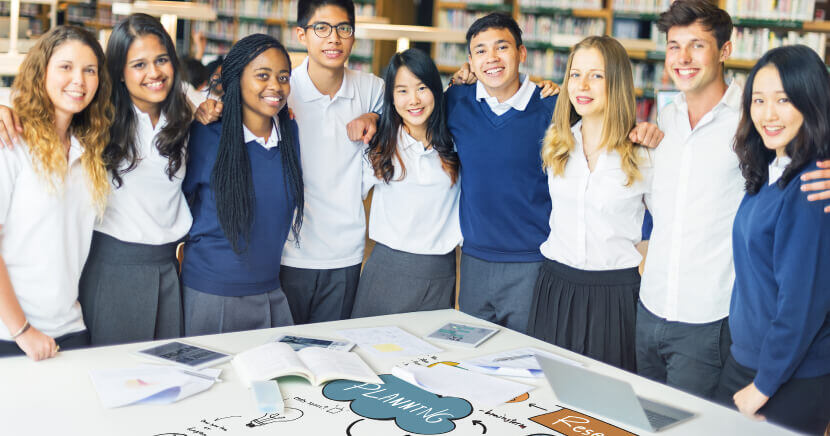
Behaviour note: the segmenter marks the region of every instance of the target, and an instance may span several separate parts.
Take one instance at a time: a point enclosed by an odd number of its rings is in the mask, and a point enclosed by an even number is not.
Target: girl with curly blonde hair
[[[650,191],[651,167],[648,151],[630,142],[629,133],[636,123],[634,89],[631,67],[627,53],[620,43],[608,36],[591,36],[574,46],[569,57],[561,93],[554,110],[553,119],[544,139],[542,157],[553,205],[550,220],[551,233],[540,249],[546,258],[535,285],[528,332],[536,337],[630,371],[635,371],[634,326],[640,279],[637,268],[642,258],[635,245],[639,243],[645,209],[644,197]]]
[[[53,357],[61,346],[68,348],[85,346],[89,341],[77,299],[80,274],[88,253],[95,219],[103,214],[109,190],[109,183],[102,153],[108,142],[113,113],[110,97],[111,84],[104,63],[104,54],[94,36],[85,29],[72,26],[58,26],[43,35],[25,58],[13,85],[14,95],[13,104],[23,125],[22,146],[0,149],[0,319],[0,356],[25,354],[35,360]]]

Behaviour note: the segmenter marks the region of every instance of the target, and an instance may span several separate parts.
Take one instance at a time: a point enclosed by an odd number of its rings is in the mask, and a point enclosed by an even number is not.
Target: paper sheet
[[[351,341],[357,343],[360,347],[378,357],[393,358],[438,353],[442,350],[395,326],[387,326],[385,327],[361,328],[355,329],[337,330],[338,334]]]
[[[536,388],[535,387],[442,364],[431,367],[411,366],[393,368],[392,374],[414,385],[438,395],[471,399],[475,403],[485,407],[495,407]]]
[[[213,385],[214,381],[199,377],[189,375],[179,368],[170,366],[146,365],[138,367],[123,369],[90,370],[90,376],[104,408],[115,408],[139,403],[166,404],[175,402],[208,389]],[[204,369],[202,370],[187,370],[194,373],[199,373],[214,378],[219,376],[221,369]]]
[[[535,356],[539,355],[576,366],[583,366],[582,364],[574,360],[554,354],[532,347],[527,347],[516,349],[478,357],[466,360],[460,362],[460,366],[468,369],[486,374],[519,377],[542,377],[543,373],[539,364]]]

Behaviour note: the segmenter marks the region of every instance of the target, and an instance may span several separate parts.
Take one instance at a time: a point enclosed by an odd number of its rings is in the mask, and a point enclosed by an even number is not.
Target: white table
[[[88,375],[90,369],[134,367],[142,362],[130,353],[147,344],[125,345],[64,352],[54,359],[35,363],[24,357],[0,359],[0,435],[135,435],[152,436],[301,435],[401,436],[413,433],[400,429],[393,420],[371,420],[355,414],[346,402],[330,400],[321,394],[321,390],[297,378],[279,383],[288,408],[282,418],[265,416],[256,409],[251,393],[242,385],[229,363],[222,366],[224,382],[215,384],[210,390],[170,405],[140,405],[114,409],[103,409]],[[767,423],[754,422],[734,411],[506,329],[502,330],[477,349],[453,348],[434,344],[446,350],[437,355],[439,361],[456,361],[470,357],[527,346],[534,346],[586,363],[591,370],[631,382],[638,395],[675,405],[696,414],[692,420],[663,431],[660,435],[776,435],[789,433]],[[291,333],[335,338],[334,329],[394,325],[421,337],[449,321],[483,325],[490,324],[453,310],[442,310],[200,337],[188,338],[190,342],[234,353],[259,345],[283,333]],[[448,435],[481,435],[486,427],[487,435],[555,435],[559,433],[528,419],[560,409],[545,379],[516,379],[537,386],[524,401],[504,404],[491,410],[477,406],[475,399],[469,399],[474,411],[468,416],[454,421],[457,426]],[[356,347],[357,352],[381,375],[402,360],[383,361]],[[648,432],[620,426],[640,436]]]

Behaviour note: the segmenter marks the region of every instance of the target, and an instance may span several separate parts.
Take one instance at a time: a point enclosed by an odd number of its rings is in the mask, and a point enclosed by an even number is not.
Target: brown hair
[[[722,48],[725,43],[730,40],[733,28],[733,24],[730,15],[725,11],[714,4],[707,0],[676,0],[671,5],[669,9],[660,14],[657,24],[658,29],[663,33],[667,33],[670,28],[677,26],[688,26],[698,22],[706,29],[710,31],[714,34],[719,48]]]

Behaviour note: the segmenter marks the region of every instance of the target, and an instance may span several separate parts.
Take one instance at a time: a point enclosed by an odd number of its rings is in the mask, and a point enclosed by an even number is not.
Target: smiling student
[[[78,300],[78,282],[88,253],[95,220],[103,214],[109,188],[106,169],[101,154],[107,143],[112,114],[109,77],[104,67],[104,55],[96,39],[88,30],[72,26],[56,26],[41,36],[26,56],[13,84],[14,94],[13,103],[23,125],[19,147],[0,149],[0,228],[3,232],[0,253],[0,356],[27,354],[33,361],[53,357],[60,350],[87,346],[89,341]]]
[[[553,207],[550,217],[551,233],[540,249],[545,259],[535,284],[527,334],[630,371],[636,371],[635,324],[640,277],[637,269],[642,257],[635,246],[639,243],[645,210],[644,195],[650,191],[652,170],[646,148],[635,146],[627,136],[636,121],[636,106],[630,60],[622,45],[609,36],[592,36],[581,41],[573,49],[569,57],[560,100],[556,104],[552,123],[545,137],[542,152]]]
[[[452,138],[446,126],[446,117],[440,73],[427,54],[416,48],[393,55],[386,69],[384,103],[377,134],[371,140],[364,164],[364,195],[374,187],[369,224],[369,237],[376,242],[371,255],[364,266],[357,292],[352,317],[372,316],[423,310],[447,309],[453,306],[456,271],[455,247],[462,241],[458,218],[459,186],[457,182],[458,157],[453,148]]]
[[[800,190],[799,176],[817,168],[814,160],[830,158],[830,76],[824,63],[814,51],[804,46],[788,46],[770,50],[756,64],[750,73],[744,91],[741,120],[736,136],[736,151],[746,186],[746,193],[735,218],[733,237],[735,279],[729,314],[729,323],[734,341],[718,386],[718,399],[726,404],[734,404],[745,415],[764,418],[799,432],[821,435],[830,423],[830,258],[830,215],[823,213],[821,204],[808,202]]]

